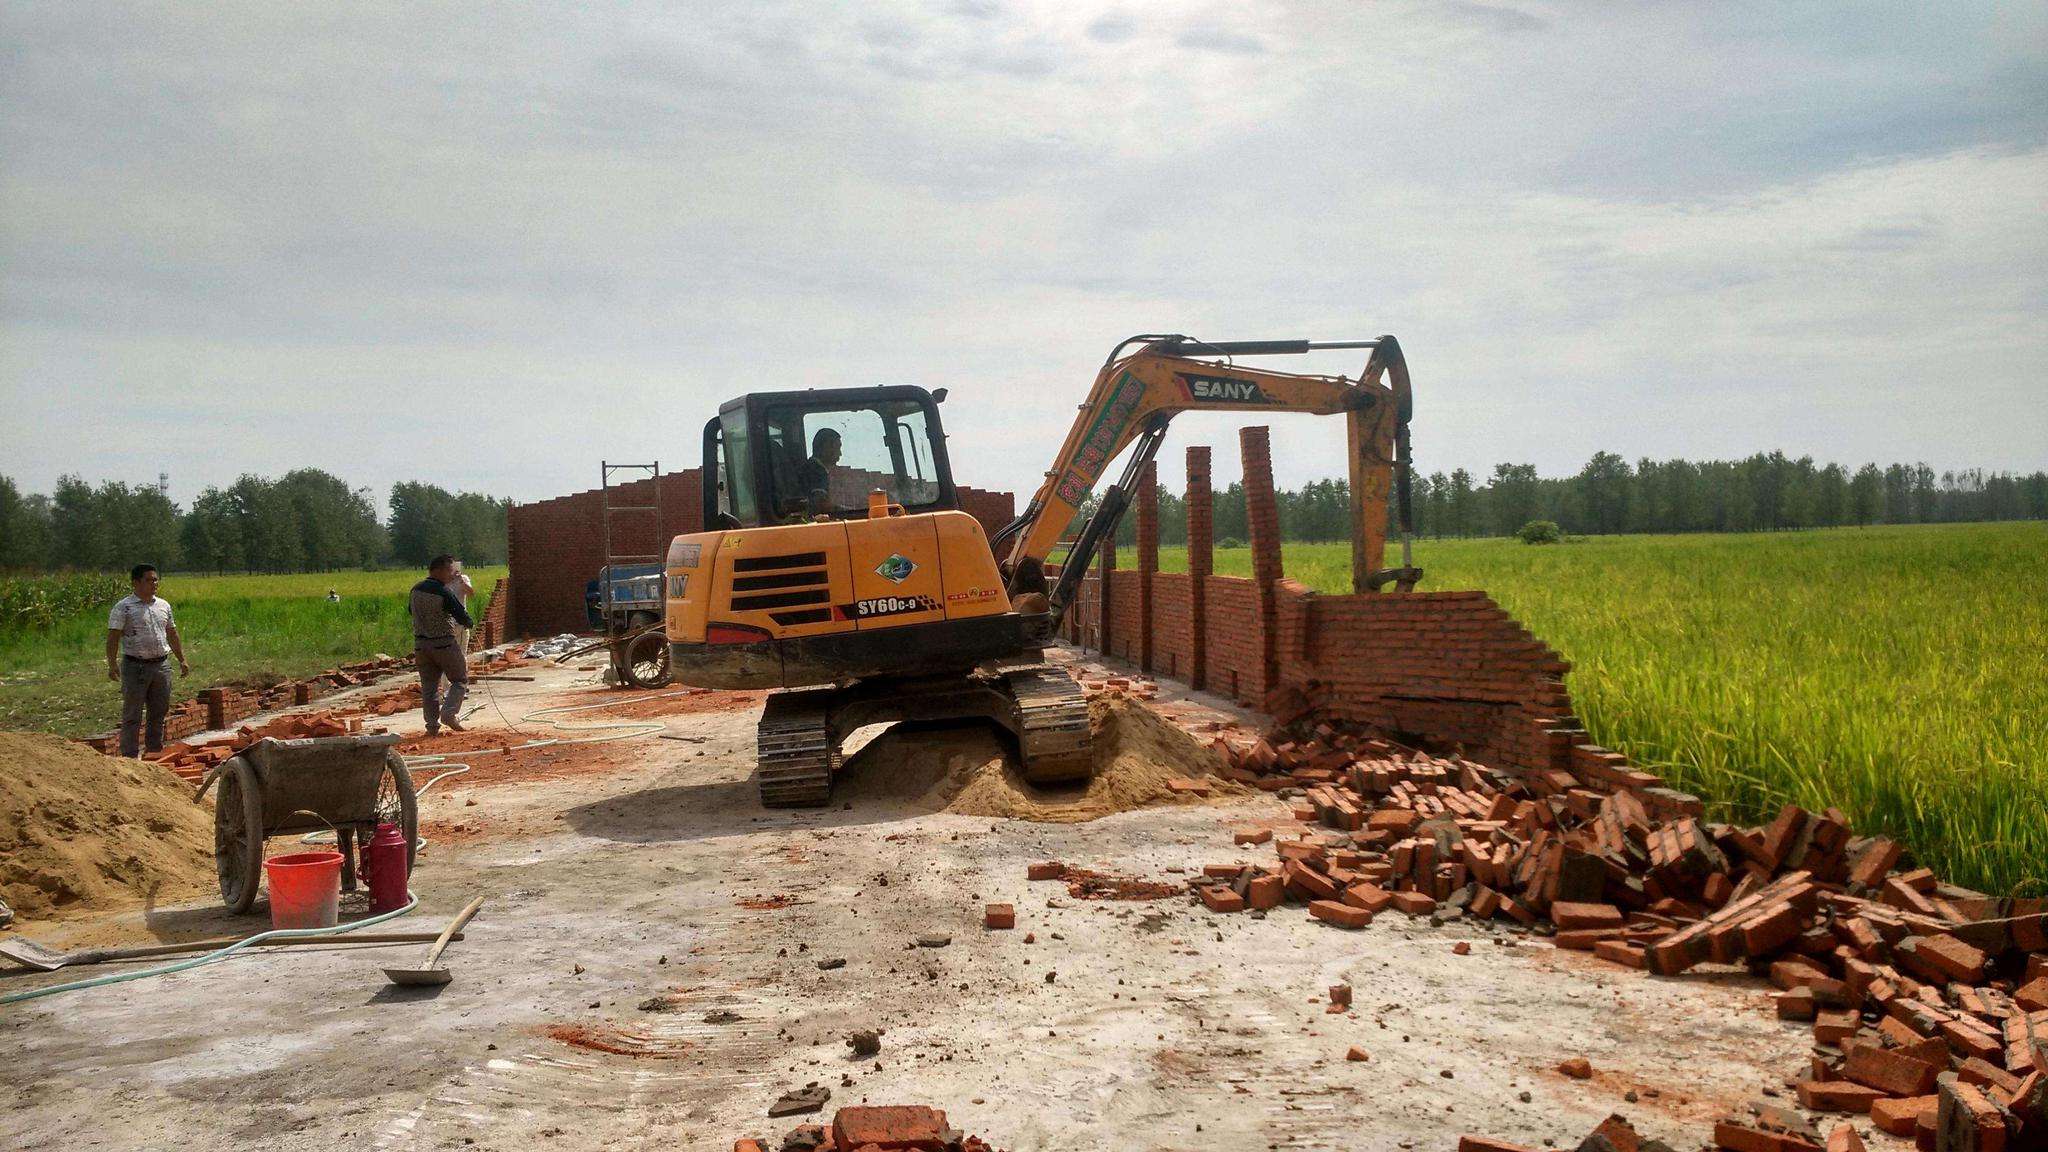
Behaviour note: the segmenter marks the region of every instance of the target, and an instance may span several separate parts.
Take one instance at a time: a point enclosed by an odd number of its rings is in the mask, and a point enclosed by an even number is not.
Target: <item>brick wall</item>
[[[509,608],[496,640],[588,630],[583,591],[604,564],[603,491],[592,490],[513,507],[508,514],[510,580],[502,587]],[[652,513],[615,513],[613,519],[614,553],[664,554],[673,536],[702,530],[700,469],[686,469],[662,475],[659,523]],[[1015,516],[1014,494],[959,486],[960,505],[991,534]],[[653,480],[642,479],[614,488],[614,507],[654,504]]]
[[[483,617],[471,631],[469,651],[480,652],[496,646],[510,637],[509,622],[511,615],[511,586],[508,578],[500,578],[495,583]]]
[[[1191,448],[1188,455],[1189,575],[1157,573],[1156,514],[1149,525],[1141,498],[1137,569],[1109,572],[1107,641],[1100,634],[1103,576],[1094,574],[1083,584],[1065,629],[1070,640],[1138,664],[1148,656],[1153,673],[1190,682],[1280,717],[1323,716],[1376,725],[1407,742],[1442,751],[1457,750],[1499,768],[1568,772],[1582,779],[1611,779],[1631,773],[1625,757],[1585,742],[1563,682],[1569,665],[1480,591],[1320,595],[1283,576],[1267,429],[1252,426],[1240,432],[1255,577],[1221,577],[1211,574],[1213,529],[1208,448]]]
[[[583,589],[604,564],[604,497],[601,490],[590,491],[512,507],[508,515],[511,610],[507,623],[512,636],[531,636],[588,630]],[[659,523],[652,513],[614,513],[613,520],[614,553],[662,554],[673,536],[702,530],[700,471],[688,469],[662,475]],[[613,506],[637,506],[655,503],[653,480],[643,479],[613,488]]]
[[[1151,627],[1151,671],[1173,679],[1188,681],[1193,674],[1193,614],[1190,610],[1189,597],[1193,583],[1189,575],[1178,573],[1157,573],[1152,576]]]

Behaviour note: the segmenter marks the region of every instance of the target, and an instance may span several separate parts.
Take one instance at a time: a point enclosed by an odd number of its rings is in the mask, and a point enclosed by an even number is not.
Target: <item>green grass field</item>
[[[1592,538],[1562,545],[1530,546],[1507,540],[1422,541],[1414,549],[1428,590],[1482,589],[1573,662],[1572,697],[1592,736],[1711,802],[1720,817],[1755,821],[1785,802],[1843,808],[1860,832],[1886,831],[1909,843],[1921,861],[1955,882],[1999,893],[2048,893],[2048,523],[2011,523],[1825,530],[1781,534]],[[1349,546],[1296,544],[1285,548],[1286,574],[1319,591],[1349,591]],[[1231,550],[1216,557],[1219,574],[1249,575],[1249,551]],[[1185,552],[1169,550],[1161,569],[1185,571]]]
[[[171,602],[194,674],[174,680],[174,700],[187,699],[204,687],[231,682],[271,682],[299,677],[380,653],[398,655],[412,650],[404,593],[421,575],[408,569],[283,575],[165,575],[159,592]],[[109,601],[46,628],[0,627],[0,727],[46,731],[72,736],[103,732],[119,722],[119,692],[105,677],[104,644]],[[469,570],[479,594],[471,601],[472,613],[480,618],[494,583],[507,570],[497,567]],[[329,588],[342,594],[340,604],[325,600]]]

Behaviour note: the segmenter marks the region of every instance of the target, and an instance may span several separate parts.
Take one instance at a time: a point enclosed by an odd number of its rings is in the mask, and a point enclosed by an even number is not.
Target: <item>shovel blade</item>
[[[399,969],[387,968],[383,970],[388,979],[394,984],[411,986],[434,986],[448,984],[452,979],[452,970],[445,968],[415,969]]]
[[[51,950],[32,941],[21,939],[0,942],[0,957],[29,968],[41,971],[54,971],[62,968],[73,958],[68,955]]]

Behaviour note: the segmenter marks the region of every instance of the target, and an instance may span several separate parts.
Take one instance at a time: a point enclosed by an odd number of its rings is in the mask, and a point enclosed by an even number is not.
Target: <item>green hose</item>
[[[217,950],[195,957],[150,969],[108,975],[66,983],[0,997],[0,1005],[13,1004],[51,995],[182,971],[221,960],[242,949],[270,939],[316,937],[341,934],[389,921],[412,911],[420,901],[409,890],[407,903],[397,909],[360,920],[325,928],[299,929],[277,929],[253,935]]]

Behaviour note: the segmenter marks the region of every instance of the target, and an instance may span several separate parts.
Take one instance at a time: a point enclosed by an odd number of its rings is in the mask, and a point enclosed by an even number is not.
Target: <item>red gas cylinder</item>
[[[394,823],[379,823],[375,836],[360,852],[361,865],[370,891],[372,913],[388,912],[404,906],[408,898],[408,847],[402,829]]]

